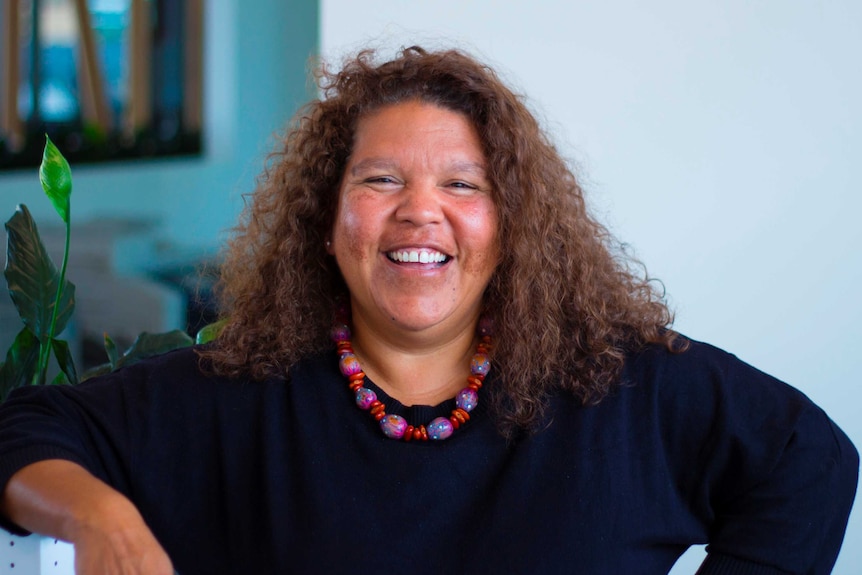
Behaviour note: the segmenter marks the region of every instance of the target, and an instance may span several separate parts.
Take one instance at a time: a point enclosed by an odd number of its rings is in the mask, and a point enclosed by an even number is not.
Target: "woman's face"
[[[477,133],[466,116],[431,104],[412,101],[388,106],[360,119],[354,137],[354,146],[341,180],[337,210],[329,251],[334,255],[351,294],[354,323],[380,330],[445,334],[449,330],[473,329],[480,312],[483,293],[499,260],[498,218],[486,172],[486,162]]]

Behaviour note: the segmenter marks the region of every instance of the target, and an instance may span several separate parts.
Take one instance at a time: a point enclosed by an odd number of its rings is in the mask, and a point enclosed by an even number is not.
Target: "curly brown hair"
[[[382,107],[415,99],[464,114],[474,124],[483,146],[500,222],[501,259],[483,298],[486,313],[495,323],[494,365],[498,376],[491,404],[502,431],[507,435],[540,422],[548,392],[555,387],[570,391],[587,403],[597,403],[615,385],[627,353],[648,343],[660,343],[671,349],[685,346],[669,328],[673,318],[656,283],[649,279],[640,263],[628,256],[606,229],[588,214],[580,185],[521,98],[504,85],[494,71],[458,50],[431,52],[411,46],[392,59],[378,64],[373,51],[362,51],[336,72],[323,65],[317,77],[323,96],[300,109],[287,132],[280,150],[272,154],[225,252],[219,292],[226,325],[215,346],[199,352],[216,374],[257,378],[286,374],[303,356],[330,348],[329,334],[337,302],[347,291],[336,264],[323,245],[332,228],[340,180],[349,156],[358,119]]]

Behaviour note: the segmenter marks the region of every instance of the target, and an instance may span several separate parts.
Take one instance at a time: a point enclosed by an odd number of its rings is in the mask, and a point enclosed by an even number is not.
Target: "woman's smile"
[[[450,257],[436,250],[416,249],[407,249],[388,252],[387,256],[392,262],[403,264],[431,264],[431,267],[439,267],[449,261]]]

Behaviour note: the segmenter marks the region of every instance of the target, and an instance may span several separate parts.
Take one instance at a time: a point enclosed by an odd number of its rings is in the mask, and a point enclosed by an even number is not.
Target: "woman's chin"
[[[458,314],[456,310],[448,309],[442,309],[425,301],[420,301],[406,305],[391,306],[385,309],[386,317],[390,323],[390,327],[405,332],[419,333],[432,331],[449,323],[462,323],[456,321]]]

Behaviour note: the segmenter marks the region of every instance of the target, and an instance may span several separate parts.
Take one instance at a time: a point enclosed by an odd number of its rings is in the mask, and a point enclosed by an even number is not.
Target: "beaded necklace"
[[[478,392],[490,368],[490,361],[488,356],[492,343],[490,321],[480,320],[478,330],[480,341],[471,360],[471,374],[467,379],[467,386],[458,392],[455,398],[456,407],[449,417],[437,417],[427,424],[411,425],[401,415],[385,413],[386,405],[378,400],[376,393],[365,385],[365,375],[352,348],[350,328],[341,317],[331,331],[332,340],[336,343],[339,356],[339,367],[342,374],[348,378],[348,387],[355,397],[356,405],[361,409],[368,412],[379,424],[384,436],[393,439],[400,439],[407,442],[412,441],[443,440],[449,438],[453,432],[469,421],[471,411],[478,405]]]

